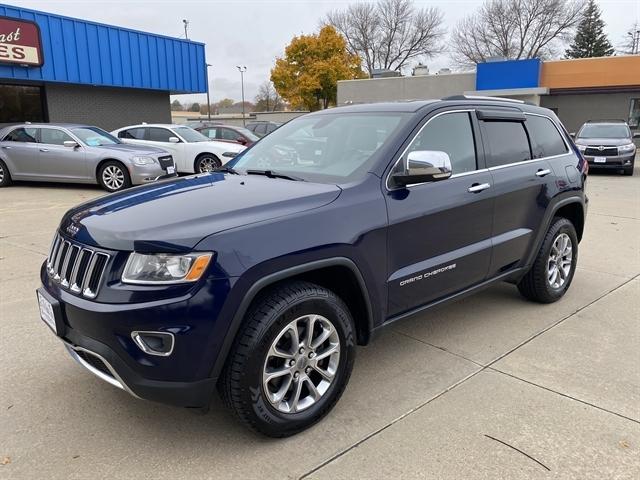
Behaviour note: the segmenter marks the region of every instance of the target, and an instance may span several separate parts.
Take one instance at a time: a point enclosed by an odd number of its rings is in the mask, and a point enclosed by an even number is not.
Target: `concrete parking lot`
[[[588,181],[590,208],[575,279],[569,293],[559,303],[543,306],[523,301],[514,286],[503,283],[472,297],[393,326],[367,347],[359,349],[352,379],[336,409],[317,426],[293,438],[273,441],[246,431],[216,400],[208,415],[137,400],[94,377],[70,360],[62,345],[39,319],[34,290],[38,285],[38,272],[60,217],[71,205],[102,194],[98,188],[39,184],[18,185],[0,191],[0,479],[257,478],[492,478],[640,478],[640,171],[633,177],[605,174],[592,174]]]

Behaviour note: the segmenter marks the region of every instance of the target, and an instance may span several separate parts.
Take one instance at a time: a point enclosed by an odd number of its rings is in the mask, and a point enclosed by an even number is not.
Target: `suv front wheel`
[[[540,249],[529,272],[521,279],[517,286],[521,294],[528,299],[542,303],[552,303],[561,298],[567,291],[572,281],[577,263],[578,243],[576,232],[573,223],[566,218],[556,217],[547,233]]]
[[[297,281],[274,288],[259,299],[250,311],[231,351],[221,381],[220,388],[223,400],[249,428],[273,437],[286,437],[302,431],[318,421],[331,410],[342,394],[350,376],[355,356],[355,342],[352,316],[344,302],[330,290],[308,282]]]

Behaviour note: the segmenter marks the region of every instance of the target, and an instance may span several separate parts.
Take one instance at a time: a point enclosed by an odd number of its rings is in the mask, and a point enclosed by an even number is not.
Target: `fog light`
[[[150,355],[161,356],[170,356],[173,350],[175,341],[173,333],[150,331],[132,331],[131,336],[138,347],[144,352]]]

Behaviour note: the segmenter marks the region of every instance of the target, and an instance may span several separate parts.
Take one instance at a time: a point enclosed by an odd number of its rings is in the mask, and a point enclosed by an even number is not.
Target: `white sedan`
[[[221,166],[247,147],[241,145],[224,142],[213,141],[188,126],[167,124],[143,124],[124,127],[113,131],[112,134],[125,143],[155,146],[164,149],[173,156],[178,172],[187,173],[197,173],[210,171]]]

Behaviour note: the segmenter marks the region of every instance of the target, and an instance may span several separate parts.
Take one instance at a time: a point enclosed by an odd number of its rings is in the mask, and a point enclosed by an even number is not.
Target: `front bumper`
[[[150,165],[134,166],[129,166],[129,172],[131,179],[133,185],[139,185],[152,182],[163,179],[176,177],[177,173],[170,174],[158,164],[148,164]]]
[[[635,152],[629,154],[614,156],[602,157],[600,158],[605,158],[605,163],[595,162],[596,157],[592,156],[585,156],[590,168],[601,169],[616,169],[618,170],[624,168],[633,166],[635,156]]]
[[[168,357],[153,357],[143,352],[121,331],[136,328],[159,329],[164,327],[164,321],[155,326],[140,322],[141,317],[160,318],[169,311],[185,307],[184,300],[175,303],[152,306],[143,309],[144,313],[139,309],[124,310],[98,304],[94,310],[88,310],[92,302],[76,298],[75,304],[70,303],[71,296],[61,291],[55,296],[42,286],[37,292],[52,304],[55,315],[56,334],[74,360],[92,373],[108,383],[129,393],[135,397],[183,407],[204,407],[208,405],[214,393],[217,381],[198,371],[198,367],[204,360],[192,347],[191,339],[185,338],[190,332],[186,329],[178,344],[189,352],[176,352]],[[210,372],[210,366],[202,371]]]

